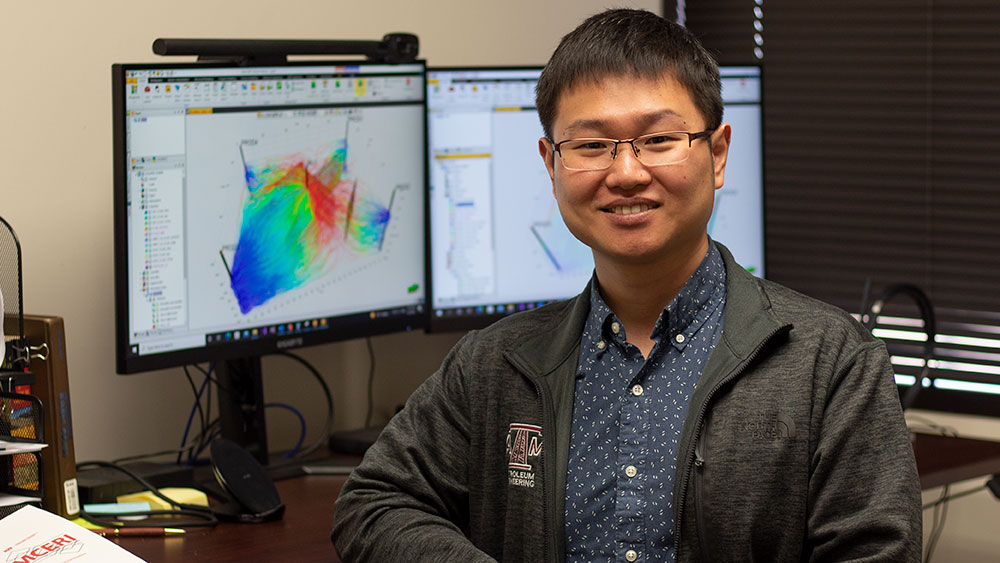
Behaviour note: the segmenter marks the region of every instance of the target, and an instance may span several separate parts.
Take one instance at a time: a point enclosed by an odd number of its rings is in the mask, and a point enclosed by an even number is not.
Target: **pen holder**
[[[0,486],[0,498],[5,497],[9,498],[20,497],[17,501],[9,505],[5,504],[0,507],[0,518],[6,517],[27,504],[39,505],[41,501],[42,487],[40,478],[42,462],[40,454],[36,452],[27,452],[0,456],[0,473],[3,477]]]
[[[40,400],[32,395],[4,392],[0,392],[0,439],[9,442],[44,443],[43,428],[43,408]]]

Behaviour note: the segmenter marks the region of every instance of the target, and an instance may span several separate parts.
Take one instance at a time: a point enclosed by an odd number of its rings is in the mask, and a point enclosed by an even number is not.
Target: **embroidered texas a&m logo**
[[[509,485],[530,488],[535,487],[535,466],[533,461],[540,457],[542,452],[542,426],[518,423],[510,423],[506,443],[506,449],[508,457],[508,479]]]

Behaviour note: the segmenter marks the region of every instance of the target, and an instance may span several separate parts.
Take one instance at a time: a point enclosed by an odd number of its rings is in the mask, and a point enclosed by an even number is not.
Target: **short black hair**
[[[612,9],[591,16],[563,38],[546,65],[536,85],[536,105],[546,138],[552,139],[552,128],[560,95],[580,82],[597,82],[607,77],[630,75],[646,79],[659,79],[668,73],[689,92],[697,109],[701,112],[709,130],[721,125],[723,110],[719,72],[716,61],[688,29],[648,11],[629,9]]]

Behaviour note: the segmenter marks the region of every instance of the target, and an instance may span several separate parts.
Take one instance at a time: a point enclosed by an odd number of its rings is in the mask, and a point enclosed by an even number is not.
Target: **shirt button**
[[[634,550],[628,550],[625,555],[627,561],[632,562],[636,561],[638,557],[638,553]]]
[[[619,334],[621,328],[619,323],[617,322],[613,322],[611,326],[611,329],[614,334]]]
[[[641,385],[637,384],[632,387],[631,391],[634,396],[641,396],[643,392],[643,388]]]
[[[683,343],[685,340],[685,338],[683,334],[677,334],[675,337],[676,342],[679,343]]]
[[[634,466],[629,465],[631,466],[626,467],[625,471],[626,475],[630,478],[635,477],[637,474],[637,468]]]
[[[606,343],[602,340],[603,341],[599,341],[596,346],[597,346],[598,350],[604,350],[606,346]]]

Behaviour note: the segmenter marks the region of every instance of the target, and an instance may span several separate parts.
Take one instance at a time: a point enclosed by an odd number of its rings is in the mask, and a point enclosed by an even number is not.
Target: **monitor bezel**
[[[188,62],[114,63],[112,68],[113,205],[115,336],[116,372],[121,375],[133,374],[205,362],[253,358],[294,349],[371,336],[422,329],[426,326],[426,286],[424,302],[415,313],[372,318],[369,311],[328,318],[327,329],[248,340],[232,341],[216,345],[204,344],[200,346],[144,355],[135,355],[130,352],[129,323],[130,308],[128,279],[127,170],[125,136],[126,71],[135,70],[175,69],[270,68],[284,66],[396,66],[419,65],[426,81],[426,62],[422,59],[398,64],[352,59],[323,59],[324,60],[289,61],[283,64],[266,63],[244,65],[234,62]],[[425,142],[427,125],[426,92],[424,87],[422,100],[413,103],[423,106],[423,124]],[[426,159],[421,162],[425,193],[427,180]],[[426,195],[422,194],[418,201],[425,205]],[[426,271],[421,278],[426,279]]]

